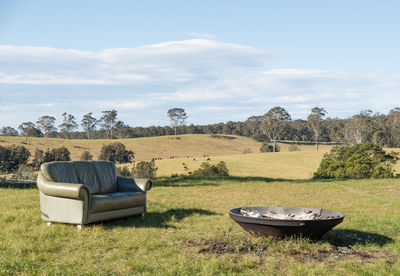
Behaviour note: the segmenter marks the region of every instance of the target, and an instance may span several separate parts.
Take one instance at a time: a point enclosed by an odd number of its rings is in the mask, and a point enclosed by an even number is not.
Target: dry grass
[[[28,138],[28,141],[25,145],[25,138],[21,137],[12,137],[0,136],[0,145],[5,146],[14,144],[26,146],[33,154],[36,148],[44,150],[48,148],[54,148],[64,146],[70,150],[72,160],[79,160],[83,151],[89,151],[94,155],[94,159],[97,159],[103,145],[118,141],[124,144],[127,149],[134,151],[136,160],[150,160],[153,158],[160,158],[179,157],[211,155],[212,156],[238,154],[249,148],[253,152],[258,152],[261,144],[248,137],[234,136],[225,135],[220,137],[231,137],[231,139],[223,138],[214,138],[210,135],[179,135],[177,136],[168,136],[141,138],[107,140],[105,139],[90,140],[82,139],[71,139],[71,140],[55,138]]]

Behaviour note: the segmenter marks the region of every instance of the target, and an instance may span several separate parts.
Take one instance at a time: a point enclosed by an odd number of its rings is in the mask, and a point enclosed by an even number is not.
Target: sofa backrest
[[[81,184],[88,188],[91,194],[111,193],[116,191],[117,171],[115,164],[111,162],[105,161],[56,161],[54,162],[45,163],[41,165],[41,172],[49,181],[59,182]]]

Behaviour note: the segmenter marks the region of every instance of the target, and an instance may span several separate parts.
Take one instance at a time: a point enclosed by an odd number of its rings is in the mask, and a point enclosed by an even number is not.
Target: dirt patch
[[[260,256],[269,251],[268,255],[274,254],[273,250],[267,250],[269,248],[262,245],[253,244],[251,241],[245,241],[237,247],[227,242],[214,239],[204,239],[199,241],[191,240],[186,240],[185,243],[190,247],[198,247],[202,248],[197,253],[204,253],[221,255],[224,254],[255,254]],[[374,256],[370,254],[351,247],[343,247],[332,245],[330,249],[319,250],[311,252],[303,252],[295,250],[288,250],[286,255],[304,262],[314,261],[319,262],[329,259],[342,259],[350,257],[357,257],[363,260],[374,258]]]
[[[198,253],[203,253],[218,254],[218,255],[230,253],[241,254],[245,254],[250,253],[261,254],[264,250],[264,246],[259,246],[255,247],[252,243],[248,241],[244,241],[242,245],[238,247],[236,247],[226,242],[221,241],[213,239],[205,240],[206,239],[198,241],[190,240],[185,241],[187,245],[193,247],[201,247]]]
[[[333,250],[322,250],[314,252],[290,252],[290,255],[305,262],[308,261],[316,261],[318,262],[323,261],[330,258],[334,258],[341,259],[346,258],[352,256],[358,257],[364,260],[367,259],[373,258],[373,256],[365,252],[360,251],[352,248],[346,247],[342,247],[332,246],[331,249]]]

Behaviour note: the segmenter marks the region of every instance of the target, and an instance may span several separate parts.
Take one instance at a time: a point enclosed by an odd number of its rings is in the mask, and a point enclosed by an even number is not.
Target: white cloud
[[[329,112],[329,116],[345,116],[353,114],[363,109],[385,112],[396,106],[400,99],[400,74],[389,75],[373,72],[365,73],[329,70],[318,70],[306,68],[272,68],[267,71],[270,54],[268,50],[204,39],[189,40],[166,42],[132,48],[105,49],[97,52],[39,47],[0,46],[0,100],[4,103],[0,110],[2,124],[14,125],[24,121],[37,119],[41,113],[69,112],[80,114],[91,111],[101,114],[102,110],[113,108],[119,110],[122,118],[133,118],[134,122],[126,121],[135,125],[144,122],[151,124],[169,124],[165,114],[167,109],[176,106],[184,107],[193,123],[211,123],[225,120],[244,120],[251,115],[264,114],[270,108],[277,105],[285,107],[291,114],[293,118],[306,117],[312,106],[322,106]],[[16,110],[13,116],[8,115],[9,110]]]
[[[193,32],[189,33],[189,35],[195,38],[213,39],[215,38],[215,36],[211,34],[204,32],[199,32],[201,33],[196,32]]]
[[[123,48],[107,49],[96,52],[65,49],[58,49],[47,47],[32,47],[0,46],[0,83],[9,84],[82,84],[105,85],[134,84],[153,82],[162,82],[175,83],[188,82],[202,78],[215,78],[221,72],[231,71],[260,66],[269,56],[267,51],[246,46],[203,39],[192,39],[190,40],[166,42],[133,48]]]

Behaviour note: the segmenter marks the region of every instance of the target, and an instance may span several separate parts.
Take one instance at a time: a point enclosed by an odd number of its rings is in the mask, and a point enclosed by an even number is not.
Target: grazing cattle
[[[207,161],[210,161],[211,159],[212,158],[207,158]]]

